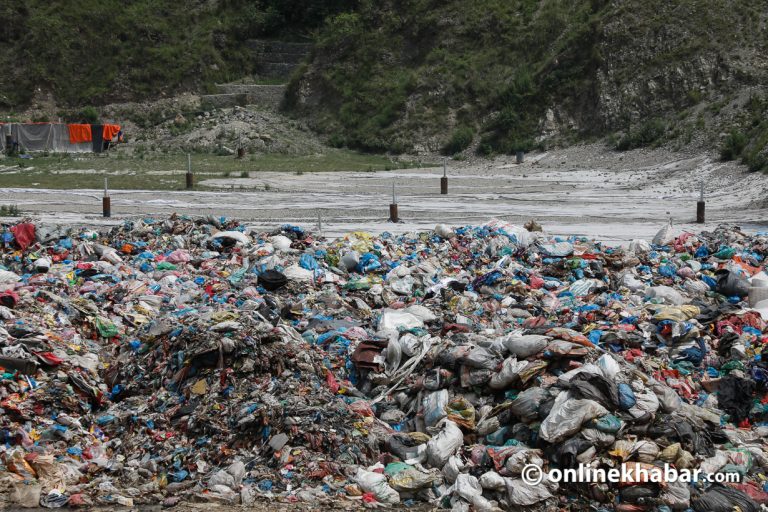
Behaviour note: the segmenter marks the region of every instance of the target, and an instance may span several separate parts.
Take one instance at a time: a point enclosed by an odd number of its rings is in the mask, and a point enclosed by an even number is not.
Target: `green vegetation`
[[[0,205],[0,217],[16,217],[20,216],[20,211],[17,205]]]
[[[738,159],[752,171],[768,171],[768,98],[760,95],[753,95],[745,104],[738,117],[739,128],[733,128],[724,140],[720,150],[722,160],[734,160]]]
[[[659,119],[651,119],[641,124],[638,128],[632,129],[616,143],[616,149],[620,151],[625,151],[638,148],[651,146],[659,141],[663,137],[666,130],[665,123]]]
[[[0,161],[0,182],[6,187],[69,189],[101,189],[105,175],[109,178],[110,189],[176,190],[185,188],[186,154],[161,154],[142,152],[131,156],[119,155],[68,155],[36,156],[31,159],[7,159]],[[254,176],[260,172],[288,172],[300,175],[306,172],[319,172],[385,170],[437,165],[408,160],[393,161],[386,156],[357,153],[352,151],[331,149],[322,154],[300,156],[277,154],[254,155],[246,159],[197,153],[192,155],[192,166],[198,188],[205,189],[204,179],[231,178],[235,180]]]
[[[550,102],[582,90],[596,64],[596,57],[590,50],[595,36],[595,20],[600,19],[606,3],[601,0],[587,1],[481,0],[476,2],[411,0],[404,6],[391,0],[381,2],[363,1],[355,12],[345,12],[329,19],[316,40],[317,67],[298,74],[289,88],[287,108],[301,114],[311,114],[317,129],[335,134],[331,143],[371,151],[400,151],[412,149],[415,134],[448,134],[441,146],[445,153],[460,151],[468,144],[469,127],[480,119],[480,152],[510,152],[531,147],[539,121]],[[296,96],[306,76],[323,99],[316,111],[306,112]],[[451,129],[450,115],[454,112],[458,127]]]
[[[721,158],[724,161],[729,161],[740,157],[748,141],[746,136],[742,133],[736,130],[732,130],[725,140],[720,152]]]
[[[724,150],[758,170],[768,165],[765,148],[767,130],[748,107],[744,122],[711,122],[712,117],[728,117],[733,98],[768,79],[759,58],[768,51],[765,35],[766,11],[752,1],[669,0],[307,0],[229,0],[181,2],[162,0],[80,0],[32,0],[0,4],[0,110],[24,111],[39,90],[41,97],[52,93],[66,120],[92,122],[99,116],[93,105],[171,95],[180,91],[212,92],[216,83],[253,79],[257,64],[245,47],[253,37],[315,43],[309,61],[300,65],[290,83],[282,107],[328,137],[330,146],[375,152],[440,151],[451,156],[475,146],[480,154],[511,153],[551,143],[539,137],[551,128],[557,143],[596,139],[612,133],[625,134],[615,142],[622,150],[674,141],[681,145],[703,130],[715,134],[735,126],[748,140]],[[175,106],[140,112],[123,115],[145,129],[177,116]],[[178,136],[190,128],[187,123],[176,123],[171,131]]]
[[[590,140],[616,132],[626,133],[620,145],[626,149],[664,143],[672,135],[684,135],[673,122],[678,112],[733,92],[733,85],[713,78],[713,69],[727,68],[740,86],[761,83],[759,66],[750,65],[750,58],[734,59],[734,54],[765,54],[764,14],[749,1],[717,2],[710,0],[665,1],[551,0],[478,0],[473,2],[424,0],[361,0],[357,9],[331,17],[318,33],[312,61],[293,77],[284,107],[298,116],[307,117],[315,129],[332,135],[331,144],[373,151],[400,151],[431,143],[426,149],[448,153],[464,147],[466,127],[474,127],[479,154],[510,153],[538,146],[544,119],[553,115],[561,122],[558,128],[559,141]],[[706,111],[717,116],[725,104],[714,104]]]
[[[243,41],[250,38],[304,39],[330,15],[353,7],[355,0],[299,0],[288,3],[277,0],[223,0],[215,2],[172,2],[165,0],[82,0],[75,2],[60,0],[26,0],[22,2],[1,2],[0,10],[0,108],[13,108],[29,104],[37,88],[53,92],[57,101],[73,106],[102,103],[107,101],[140,98],[183,90],[198,90],[252,73],[254,64],[248,53],[243,51]]]
[[[453,133],[450,140],[443,148],[443,154],[452,155],[462,152],[470,146],[474,137],[474,131],[471,127],[465,126],[459,126]]]

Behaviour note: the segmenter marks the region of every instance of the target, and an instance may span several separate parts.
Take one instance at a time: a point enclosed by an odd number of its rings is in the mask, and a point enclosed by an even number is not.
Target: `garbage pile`
[[[294,225],[263,233],[226,218],[174,217],[134,220],[101,231],[20,223],[2,227],[0,278],[0,505],[16,507],[162,504],[169,507],[186,500],[248,506],[258,502],[352,503],[371,507],[425,502],[459,511],[539,509],[640,510],[752,511],[767,503],[768,365],[762,358],[768,315],[768,277],[762,270],[768,249],[768,237],[725,227],[693,235],[664,227],[653,241],[636,240],[623,248],[579,238],[556,238],[496,220],[480,226],[398,235],[356,232],[336,240],[321,239]],[[604,470],[624,467],[693,469],[727,478],[689,481],[623,477],[622,481],[563,482],[555,475],[581,465]]]

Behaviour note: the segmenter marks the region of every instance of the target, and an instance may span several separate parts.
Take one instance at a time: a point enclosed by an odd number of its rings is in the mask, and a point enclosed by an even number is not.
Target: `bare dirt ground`
[[[16,204],[26,214],[49,223],[86,223],[119,222],[123,217],[178,214],[227,216],[249,220],[254,226],[268,228],[287,223],[315,229],[320,218],[325,236],[336,236],[354,230],[402,232],[433,228],[438,222],[454,226],[481,223],[495,217],[521,223],[535,217],[550,234],[581,235],[618,243],[637,238],[650,238],[670,218],[682,229],[706,229],[725,222],[753,230],[768,229],[768,176],[750,172],[733,162],[719,162],[712,155],[675,153],[663,150],[639,150],[622,153],[611,151],[600,145],[586,145],[528,155],[524,164],[516,165],[513,157],[467,162],[448,161],[449,195],[439,195],[442,168],[416,169],[373,172],[339,172],[317,173],[259,172],[246,178],[207,179],[202,183],[225,191],[112,191],[112,219],[101,219],[101,190],[57,190],[10,188],[0,189],[0,204]],[[707,225],[694,225],[700,182],[704,181],[707,204]],[[402,223],[386,222],[394,184]]]

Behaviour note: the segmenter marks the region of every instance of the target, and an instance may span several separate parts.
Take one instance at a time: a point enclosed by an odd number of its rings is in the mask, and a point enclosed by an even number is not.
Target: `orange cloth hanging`
[[[68,124],[69,132],[69,138],[71,144],[75,144],[88,142],[92,142],[92,133],[90,124]]]
[[[112,141],[113,138],[117,135],[121,128],[120,125],[110,124],[103,124],[103,140],[106,142]]]

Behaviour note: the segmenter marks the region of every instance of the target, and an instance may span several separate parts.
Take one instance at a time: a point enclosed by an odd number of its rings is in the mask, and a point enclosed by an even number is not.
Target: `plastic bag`
[[[617,387],[618,391],[619,409],[626,411],[630,409],[636,405],[637,401],[634,393],[632,389],[628,384],[624,383],[619,383]]]
[[[501,491],[505,489],[506,485],[505,479],[495,471],[488,471],[479,477],[478,482],[482,488],[488,490]]]
[[[42,492],[46,493],[53,490],[64,492],[66,489],[66,479],[64,467],[55,461],[52,454],[38,455],[30,464],[34,469],[37,474],[38,479],[41,485]]]
[[[358,484],[363,491],[372,493],[376,497],[377,501],[388,504],[395,504],[400,502],[399,493],[388,485],[386,475],[369,471],[359,467],[354,477],[354,481]]]
[[[690,490],[687,484],[679,481],[670,481],[662,491],[660,498],[664,503],[674,510],[682,510],[688,508],[690,505]]]
[[[638,441],[635,446],[635,452],[637,456],[638,461],[642,462],[649,463],[653,462],[658,456],[660,450],[659,446],[655,443],[651,441],[644,440],[642,441]]]
[[[279,251],[288,251],[291,246],[291,240],[287,237],[283,235],[276,235],[270,238],[271,243],[274,248]]]
[[[611,414],[607,414],[592,421],[590,426],[602,432],[613,434],[617,433],[622,427],[622,423],[620,419],[615,416]]]
[[[721,269],[716,272],[717,282],[715,290],[716,292],[728,297],[737,296],[742,298],[748,295],[750,285],[747,278],[726,269]]]
[[[490,370],[494,370],[498,365],[498,358],[488,350],[482,347],[473,347],[466,355],[462,356],[457,359],[458,363],[469,367]]]
[[[512,356],[503,361],[501,369],[495,374],[491,378],[489,385],[490,388],[496,390],[502,390],[507,388],[517,379],[519,374],[527,365],[527,361],[518,361],[516,357]]]
[[[675,240],[674,230],[670,222],[658,231],[654,237],[652,241],[653,244],[659,246],[664,246],[669,245]]]
[[[453,483],[461,472],[466,466],[462,459],[457,456],[451,456],[443,467],[442,472],[445,478],[448,483]]]
[[[389,285],[391,290],[396,293],[402,295],[411,295],[413,287],[416,283],[415,279],[411,276],[405,276],[405,277],[389,280]]]
[[[503,345],[511,354],[523,359],[529,357],[538,353],[544,349],[553,338],[541,335],[522,335],[515,333],[504,338]]]
[[[449,401],[449,392],[445,389],[432,392],[423,399],[424,414],[424,418],[426,426],[429,427],[436,425],[441,420],[447,416],[446,407]]]
[[[682,407],[682,403],[680,397],[673,389],[657,381],[653,380],[648,383],[648,387],[656,394],[663,412],[668,413],[674,412]]]
[[[517,506],[530,506],[553,497],[553,492],[557,491],[558,487],[557,483],[549,479],[547,474],[543,472],[543,477],[541,483],[535,485],[532,483],[527,483],[521,479],[506,479],[508,498],[510,503]]]
[[[679,306],[685,303],[684,297],[676,290],[670,287],[661,285],[647,288],[645,294],[646,298],[655,299],[668,304]]]
[[[455,232],[450,228],[442,224],[438,224],[434,229],[436,235],[442,238],[446,239],[455,237]]]
[[[596,361],[596,365],[600,368],[605,378],[610,379],[615,379],[619,373],[621,368],[618,362],[611,356],[607,354],[604,354]]]
[[[310,270],[307,270],[301,267],[297,264],[288,266],[284,271],[284,274],[288,280],[293,281],[298,281],[309,282],[314,279],[314,272]]]
[[[691,506],[695,512],[731,512],[737,508],[741,512],[759,512],[760,506],[746,494],[739,490],[726,486],[715,484],[700,496],[693,497],[691,501]]]
[[[412,492],[424,488],[431,487],[435,482],[439,480],[439,473],[431,472],[421,471],[414,467],[403,464],[404,468],[400,468],[397,471],[390,474],[389,485],[394,489],[398,491]],[[386,471],[389,475],[389,468],[394,464],[388,464]]]
[[[473,431],[475,427],[475,410],[474,406],[462,397],[457,397],[450,401],[445,407],[448,419],[460,426]]]
[[[462,473],[457,476],[456,480],[451,489],[451,492],[469,502],[472,503],[476,496],[482,495],[483,490],[476,477],[465,473]]]
[[[530,423],[538,418],[539,405],[547,394],[546,390],[540,387],[533,387],[525,390],[519,394],[515,400],[513,400],[510,406],[510,412],[518,418],[524,423]]]
[[[32,481],[18,481],[13,484],[10,496],[10,502],[24,508],[37,508],[40,504],[40,500],[42,487],[39,483]]]
[[[628,247],[629,251],[635,254],[646,254],[651,251],[651,246],[646,240],[638,239],[633,239],[630,243]]]
[[[581,399],[574,399],[569,392],[561,392],[557,397],[550,413],[542,423],[539,434],[542,439],[551,443],[560,441],[578,432],[583,424],[597,417],[605,416],[609,412],[602,406],[593,400]]]
[[[540,245],[541,252],[545,255],[551,257],[564,257],[569,256],[573,254],[574,250],[573,244],[569,242],[557,242],[553,243],[548,243]]]
[[[405,330],[424,327],[424,322],[413,314],[406,311],[386,309],[382,312],[379,322],[379,330],[396,330],[401,329]]]
[[[105,338],[112,338],[119,335],[119,331],[115,325],[110,321],[100,317],[96,317],[95,323],[100,335]]]
[[[431,438],[427,445],[427,461],[433,467],[442,468],[448,460],[463,444],[464,436],[458,425],[449,420],[445,419],[438,425],[441,429],[438,434]]]

